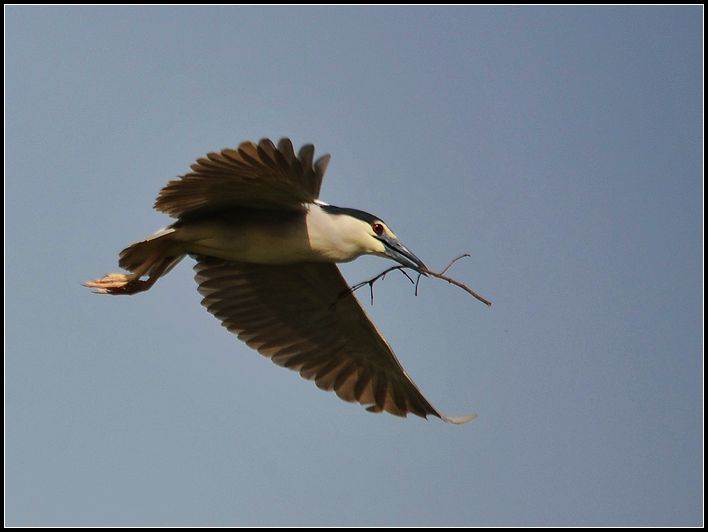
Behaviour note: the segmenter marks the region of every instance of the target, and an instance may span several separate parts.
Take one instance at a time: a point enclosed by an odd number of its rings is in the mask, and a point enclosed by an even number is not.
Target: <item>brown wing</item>
[[[313,163],[314,145],[304,145],[296,157],[291,141],[285,138],[280,140],[277,147],[268,139],[263,139],[257,144],[245,141],[236,149],[225,149],[218,153],[210,153],[204,158],[198,159],[191,167],[190,173],[168,183],[160,192],[155,204],[155,208],[174,217],[181,217],[189,214],[215,211],[233,206],[273,208],[298,208],[302,203],[314,201],[319,195],[321,183],[329,161],[329,155],[325,155]]]
[[[322,389],[335,391],[340,398],[365,405],[373,412],[385,411],[404,417],[410,412],[422,417],[432,415],[453,423],[463,423],[475,417],[448,418],[435,409],[421,393],[399,363],[392,350],[361,307],[335,265],[331,263],[304,263],[281,266],[232,263],[213,258],[197,257],[196,276],[204,306],[243,341],[277,364],[299,372],[304,378],[312,380]]]

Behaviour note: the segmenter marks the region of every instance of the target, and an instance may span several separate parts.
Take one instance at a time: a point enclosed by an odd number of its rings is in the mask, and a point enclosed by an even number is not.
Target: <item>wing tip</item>
[[[444,422],[455,425],[461,425],[466,424],[476,419],[478,416],[477,413],[463,416],[447,416],[441,415],[441,418]]]

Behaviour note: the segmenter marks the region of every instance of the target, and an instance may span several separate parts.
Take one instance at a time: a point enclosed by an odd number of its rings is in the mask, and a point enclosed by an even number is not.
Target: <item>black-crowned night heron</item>
[[[398,361],[393,351],[351,292],[335,263],[350,261],[364,254],[382,255],[415,270],[426,269],[422,261],[406,248],[381,218],[359,210],[332,206],[318,200],[321,183],[330,158],[327,154],[313,163],[314,146],[304,145],[296,157],[290,139],[281,139],[277,146],[265,138],[256,145],[250,141],[197,160],[189,174],[168,183],[159,193],[154,208],[178,219],[175,223],[120,252],[119,265],[131,274],[113,273],[84,284],[103,294],[133,294],[148,289],[188,253],[196,259],[196,278],[203,305],[231,332],[277,364],[298,371],[304,378],[314,380],[319,388],[335,391],[340,398],[367,406],[367,410],[405,416],[410,413],[423,417],[431,414],[456,425],[471,420],[474,416],[452,418],[443,415],[424,397]]]

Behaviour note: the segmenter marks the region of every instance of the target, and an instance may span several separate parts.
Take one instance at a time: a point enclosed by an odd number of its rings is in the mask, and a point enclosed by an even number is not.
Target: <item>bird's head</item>
[[[383,220],[376,216],[360,210],[337,207],[329,205],[320,205],[327,214],[345,217],[341,220],[347,222],[339,225],[341,231],[345,232],[348,240],[355,242],[360,254],[373,254],[389,258],[404,266],[419,272],[427,269],[424,263],[404,245],[400,241]]]

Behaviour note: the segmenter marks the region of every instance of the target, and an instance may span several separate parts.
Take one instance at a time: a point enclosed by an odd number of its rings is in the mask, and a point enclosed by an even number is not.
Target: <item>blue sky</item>
[[[696,525],[702,523],[702,114],[702,7],[481,8],[377,7],[14,7],[5,8],[5,268],[5,448],[6,525]],[[367,413],[266,360],[239,342],[201,307],[188,260],[147,293],[128,298],[95,297],[78,283],[116,269],[116,252],[169,222],[150,208],[159,189],[202,154],[253,139],[283,136],[333,154],[321,196],[326,202],[378,213],[417,255],[435,269],[463,251],[472,254],[451,273],[495,302],[490,310],[443,281],[423,280],[418,298],[400,275],[377,284],[375,305],[362,301],[430,402],[450,415],[477,412],[480,418],[462,427]],[[379,258],[363,258],[342,268],[352,284],[389,266]]]

